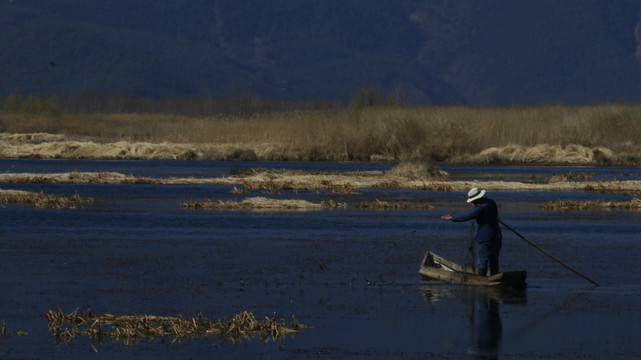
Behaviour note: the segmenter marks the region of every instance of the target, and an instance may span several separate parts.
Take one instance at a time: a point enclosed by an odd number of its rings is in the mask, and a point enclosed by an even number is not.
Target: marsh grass
[[[277,209],[290,210],[301,210],[320,209],[324,205],[309,202],[305,200],[287,199],[274,199],[263,197],[252,197],[239,201],[208,200],[200,202],[194,201],[187,201],[183,202],[183,207],[191,209],[225,209],[229,210],[234,209],[242,209],[246,210],[250,209],[254,210],[267,209],[273,210]]]
[[[37,208],[67,209],[71,209],[81,207],[86,204],[92,203],[94,202],[93,198],[84,198],[77,194],[70,196],[62,196],[18,190],[0,190],[0,202],[5,203],[25,203],[32,204]]]
[[[263,113],[239,116],[196,117],[162,114],[63,114],[58,116],[12,112],[0,112],[0,132],[15,134],[28,133],[43,133],[61,135],[71,139],[90,139],[97,144],[133,143],[150,144],[183,144],[171,155],[175,158],[199,159],[321,160],[338,161],[355,160],[366,161],[379,160],[392,161],[459,162],[472,161],[489,163],[512,162],[541,162],[552,156],[551,162],[580,162],[590,162],[605,165],[615,163],[638,164],[641,152],[641,105],[607,104],[588,106],[489,107],[404,107],[400,106],[348,108],[344,109]],[[135,157],[122,148],[123,155],[118,152],[108,154],[108,158]],[[479,157],[470,157],[488,149],[495,149]],[[153,156],[141,150],[139,156]]]
[[[634,187],[625,186],[626,182],[598,182],[600,183],[586,185],[584,190],[588,192],[603,193],[618,193],[625,194],[632,197],[636,197],[641,196],[641,185]]]
[[[319,203],[313,203],[305,200],[289,199],[273,199],[262,197],[250,197],[240,201],[236,201],[208,200],[199,202],[195,201],[187,201],[183,202],[183,207],[188,209],[233,210],[308,210],[338,208],[346,208],[350,206],[347,201],[324,200]],[[432,205],[418,202],[390,202],[377,200],[371,201],[363,201],[350,205],[356,208],[361,209],[389,210],[402,209],[419,209],[423,210],[435,208]]]
[[[629,201],[580,201],[566,200],[552,201],[541,204],[540,207],[545,209],[558,210],[588,209],[613,209],[636,210],[641,209],[641,199],[635,198]]]
[[[546,182],[552,183],[556,182],[579,181],[589,181],[593,180],[597,173],[589,172],[590,173],[582,172],[571,172],[565,173],[559,175],[551,176]]]
[[[360,202],[356,205],[356,208],[363,209],[388,210],[401,210],[416,209],[427,210],[432,209],[435,207],[429,204],[414,202],[393,202],[381,201],[377,199],[375,201],[367,202],[368,201]]]
[[[46,315],[49,330],[53,333],[57,343],[70,343],[78,336],[86,336],[99,343],[105,338],[110,338],[116,341],[122,341],[127,344],[145,339],[150,340],[163,337],[169,337],[173,342],[191,338],[197,338],[217,336],[234,343],[239,343],[243,340],[258,336],[264,341],[271,339],[276,340],[282,340],[288,334],[295,333],[306,326],[299,323],[292,314],[291,326],[287,326],[282,319],[278,319],[275,313],[271,318],[266,316],[262,322],[258,321],[252,312],[244,311],[235,315],[231,319],[210,320],[201,316],[189,318],[181,316],[174,317],[147,315],[128,315],[94,314],[89,311],[81,312],[79,308],[68,314],[59,309],[47,311]]]

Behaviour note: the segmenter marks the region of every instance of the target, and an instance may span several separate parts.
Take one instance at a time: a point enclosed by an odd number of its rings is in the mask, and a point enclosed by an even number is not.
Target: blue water
[[[506,229],[501,261],[502,270],[528,270],[528,288],[521,294],[496,294],[464,287],[423,282],[417,270],[426,249],[460,262],[469,261],[470,225],[439,221],[443,213],[460,213],[469,209],[460,193],[368,189],[340,197],[352,203],[377,199],[391,201],[412,199],[435,205],[432,210],[361,210],[354,208],[311,211],[212,211],[183,209],[183,200],[240,199],[248,195],[231,195],[229,186],[88,185],[50,184],[0,184],[0,188],[91,196],[97,201],[80,209],[37,209],[27,204],[3,204],[0,249],[0,322],[5,321],[8,335],[0,338],[0,359],[172,358],[303,359],[333,358],[358,359],[472,359],[484,350],[504,359],[576,358],[625,359],[641,357],[640,324],[641,268],[638,263],[641,246],[641,211],[596,210],[559,212],[539,209],[540,202],[561,199],[623,199],[627,196],[571,192],[500,192],[487,194],[499,202],[503,222],[602,286],[596,287],[538,251]],[[211,319],[227,318],[246,309],[260,318],[277,314],[288,323],[291,315],[310,327],[283,340],[263,342],[256,338],[235,345],[214,337],[171,343],[171,339],[145,340],[129,345],[107,339],[99,344],[81,336],[69,344],[56,344],[44,316],[49,309],[91,309],[94,313],[204,316]],[[262,167],[342,171],[390,169],[389,165],[313,163],[252,163],[133,161],[2,160],[0,166],[8,172],[112,171],[144,176],[225,176],[234,168]],[[490,173],[497,177],[548,176],[576,170],[555,168],[447,167],[454,177],[482,179]],[[634,178],[635,168],[590,168],[597,176]],[[328,193],[283,193],[271,196],[308,199],[315,202],[340,196]],[[15,331],[29,332],[20,337]]]

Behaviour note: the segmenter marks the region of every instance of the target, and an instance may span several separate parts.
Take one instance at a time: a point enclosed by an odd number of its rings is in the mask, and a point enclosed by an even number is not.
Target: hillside
[[[0,1],[0,99],[17,90],[25,94],[73,94],[92,92],[158,97],[235,96],[298,99],[311,98],[346,99],[366,87],[373,87],[404,102],[417,103],[493,105],[517,104],[641,102],[641,3],[634,0],[596,2],[575,0],[553,1],[463,0],[455,2],[404,0],[393,2],[381,0],[247,1],[218,0],[205,2],[157,0],[152,3],[140,0],[113,0],[106,2],[75,0]]]

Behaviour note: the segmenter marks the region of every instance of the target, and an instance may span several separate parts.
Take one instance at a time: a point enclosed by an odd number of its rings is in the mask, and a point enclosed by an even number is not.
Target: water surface
[[[184,200],[241,199],[225,186],[203,186],[24,184],[0,184],[2,188],[91,196],[97,202],[75,210],[36,209],[26,204],[4,204],[0,249],[0,287],[0,321],[5,321],[8,332],[25,331],[29,335],[0,337],[0,359],[165,358],[312,359],[325,358],[358,359],[467,359],[490,355],[503,359],[592,358],[625,359],[641,357],[640,251],[641,212],[613,210],[559,212],[539,209],[540,202],[561,199],[622,199],[626,196],[570,192],[500,192],[488,194],[500,203],[502,220],[533,242],[601,284],[598,288],[567,270],[506,230],[501,262],[502,270],[528,270],[528,287],[521,293],[501,293],[422,281],[417,270],[426,249],[463,263],[470,259],[471,225],[439,221],[439,215],[468,211],[463,194],[366,188],[349,201],[416,199],[436,206],[431,210],[360,210],[355,208],[308,211],[211,211],[182,209]],[[293,313],[301,323],[313,326],[281,341],[262,342],[257,338],[235,345],[218,338],[196,339],[173,344],[170,339],[146,340],[129,345],[108,340],[99,344],[80,337],[70,344],[56,344],[44,317],[47,310],[60,308],[67,312],[90,308],[94,313],[204,316],[212,319],[227,318],[246,309],[260,318],[277,314],[287,320]],[[114,171],[143,176],[226,176],[232,168],[260,167],[335,170],[387,170],[389,165],[286,163],[161,162],[1,160],[6,172]],[[448,167],[448,171],[462,178],[545,176],[576,170],[555,168]],[[286,198],[304,198],[316,202],[338,196],[330,193],[285,192],[276,195],[248,194]],[[601,177],[635,177],[635,169],[590,168]]]

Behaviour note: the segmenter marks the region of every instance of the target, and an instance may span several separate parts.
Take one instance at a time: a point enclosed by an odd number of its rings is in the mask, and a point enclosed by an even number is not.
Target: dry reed
[[[556,175],[551,177],[546,181],[549,183],[559,182],[576,181],[589,181],[593,180],[597,173],[571,172],[569,173],[565,173],[560,175]]]
[[[375,171],[371,172],[323,174],[313,174],[301,172],[269,172],[246,176],[229,176],[210,178],[196,178],[192,177],[182,178],[173,177],[167,178],[157,178],[141,177],[116,173],[72,173],[50,174],[22,174],[0,173],[0,183],[26,183],[30,182],[43,183],[64,183],[129,184],[200,185],[223,185],[237,188],[230,192],[246,194],[251,190],[276,193],[289,190],[295,193],[299,190],[326,191],[333,193],[354,194],[360,189],[377,187],[388,188],[401,188],[426,191],[466,191],[473,187],[482,187],[494,191],[580,191],[624,193],[634,196],[641,190],[641,180],[609,181],[573,181],[567,178],[563,181],[531,182],[487,180],[461,181],[452,181],[445,178],[408,178]]]
[[[3,320],[2,325],[0,329],[0,336],[4,337],[11,336],[25,336],[29,335],[29,333],[25,331],[20,330],[16,331],[8,331],[7,329],[6,322],[7,321]]]
[[[636,210],[641,209],[641,199],[636,198],[629,201],[578,201],[566,200],[552,201],[541,204],[540,207],[545,209],[558,210],[587,209],[615,209]]]
[[[634,187],[626,186],[629,182],[614,181],[616,182],[602,182],[591,184],[586,185],[584,190],[588,192],[603,193],[618,193],[625,194],[629,196],[634,197],[641,196],[641,185]]]
[[[428,204],[413,202],[391,202],[377,200],[370,202],[361,202],[356,205],[357,208],[364,209],[386,210],[391,209],[396,210],[403,209],[401,210],[416,209],[420,209],[425,210],[434,208],[434,206]]]
[[[58,116],[4,112],[0,114],[0,130],[8,134],[0,138],[0,155],[5,157],[159,159],[331,160],[400,161],[504,163],[624,164],[635,165],[641,162],[641,129],[637,125],[641,117],[641,105],[607,104],[588,106],[485,107],[369,107],[354,109],[265,113],[242,116],[195,117],[160,114],[63,114]],[[21,136],[22,142],[11,134],[48,133],[54,135]]]
[[[0,202],[5,203],[26,203],[33,204],[37,208],[70,209],[81,207],[85,204],[93,203],[94,202],[93,198],[84,198],[77,194],[70,196],[61,196],[17,190],[0,190]]]
[[[201,316],[189,318],[181,316],[176,317],[145,315],[115,315],[107,314],[97,315],[88,310],[84,312],[77,309],[67,315],[60,309],[50,310],[46,313],[49,329],[53,334],[57,342],[68,343],[72,341],[78,336],[87,336],[96,341],[101,342],[103,338],[110,338],[117,341],[122,341],[127,344],[144,339],[152,340],[161,337],[168,337],[175,341],[191,338],[218,336],[226,340],[237,343],[255,336],[260,336],[262,340],[277,339],[282,340],[285,335],[295,333],[300,329],[308,327],[299,323],[292,314],[291,326],[286,326],[282,319],[277,319],[275,313],[271,318],[265,317],[263,322],[259,322],[251,312],[245,311],[235,315],[231,319],[217,320],[210,320]]]
[[[227,201],[217,200],[219,201],[208,200],[200,202],[192,201],[187,201],[183,202],[183,207],[193,209],[239,209],[246,210],[250,209],[255,210],[261,210],[265,209],[272,210],[278,209],[287,210],[302,210],[319,209],[323,207],[323,205],[309,202],[305,200],[281,199],[274,199],[263,197],[251,197],[238,202],[239,201]]]

